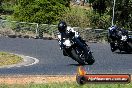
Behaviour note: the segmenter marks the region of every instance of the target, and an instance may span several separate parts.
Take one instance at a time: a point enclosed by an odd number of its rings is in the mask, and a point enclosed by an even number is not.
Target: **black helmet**
[[[65,32],[67,27],[67,25],[65,21],[60,21],[58,25],[58,28],[59,32]]]
[[[109,29],[109,30],[114,31],[119,28],[115,25],[113,27],[112,25]]]
[[[112,25],[114,26],[109,27],[109,32],[112,33],[116,33],[118,28],[116,25]]]

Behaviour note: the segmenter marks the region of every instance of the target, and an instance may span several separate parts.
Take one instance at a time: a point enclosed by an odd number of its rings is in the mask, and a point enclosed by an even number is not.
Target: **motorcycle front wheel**
[[[88,65],[92,65],[95,61],[94,56],[93,58],[92,52],[91,52],[89,47],[85,47],[84,52],[85,58],[85,62],[89,63],[88,64]]]
[[[80,64],[78,65],[85,65],[85,61],[82,59],[80,57],[77,53],[75,49],[73,49],[71,50],[72,58]]]
[[[87,65],[92,65],[95,61],[95,60],[91,52],[87,55],[89,56],[84,60],[89,64]]]

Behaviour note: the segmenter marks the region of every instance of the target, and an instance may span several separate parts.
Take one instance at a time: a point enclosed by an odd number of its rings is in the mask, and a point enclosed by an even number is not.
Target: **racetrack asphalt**
[[[59,46],[57,40],[51,40],[33,39],[15,38],[8,38],[0,37],[0,51],[3,51],[12,53],[19,54],[36,58],[39,60],[39,63],[37,63],[33,65],[17,67],[5,68],[0,68],[0,75],[12,75],[16,74],[27,75],[60,75],[58,74],[65,75],[71,75],[76,74],[77,69],[78,65],[75,61],[68,57],[64,57],[61,50],[60,51]],[[88,44],[93,52],[93,55],[95,59],[95,63],[92,65],[85,65],[84,68],[86,69],[87,73],[132,73],[132,54],[120,53],[113,53],[110,51],[110,47],[108,43],[88,43]]]

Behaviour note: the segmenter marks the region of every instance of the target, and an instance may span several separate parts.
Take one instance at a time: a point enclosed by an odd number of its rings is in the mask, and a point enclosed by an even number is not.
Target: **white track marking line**
[[[34,65],[40,62],[39,61],[37,58],[35,58],[30,56],[26,56],[21,54],[12,53],[8,52],[8,53],[16,55],[22,58],[23,58],[23,62],[15,64],[2,66],[0,68],[9,68],[16,67],[29,66]],[[33,60],[33,62],[31,64],[29,60],[29,59]],[[29,61],[29,64],[26,64],[26,62],[28,62]]]
[[[26,65],[23,66],[28,66],[33,65],[39,63],[39,60],[33,57],[28,56],[24,56],[26,57],[34,60],[34,62],[30,64]]]

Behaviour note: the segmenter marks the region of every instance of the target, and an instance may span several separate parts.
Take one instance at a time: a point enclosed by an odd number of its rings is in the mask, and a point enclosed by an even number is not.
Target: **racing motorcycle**
[[[121,53],[123,51],[128,53],[132,52],[132,36],[128,35],[128,31],[124,30],[126,31],[122,30],[124,31],[120,31],[116,34],[118,35],[115,35],[115,40],[114,41],[109,37],[108,39],[110,43],[112,53],[113,52],[117,50],[119,50]]]
[[[79,38],[75,38],[74,35],[74,33],[70,32],[72,33],[68,33],[69,35],[70,36],[65,39],[64,38],[63,46],[64,44],[63,51],[63,55],[66,56],[70,57],[74,60],[76,61],[81,65],[85,65],[87,62],[90,66],[91,65],[95,62],[95,60],[93,56],[91,50],[90,52],[90,48],[83,39],[83,41],[79,41],[81,40]]]

